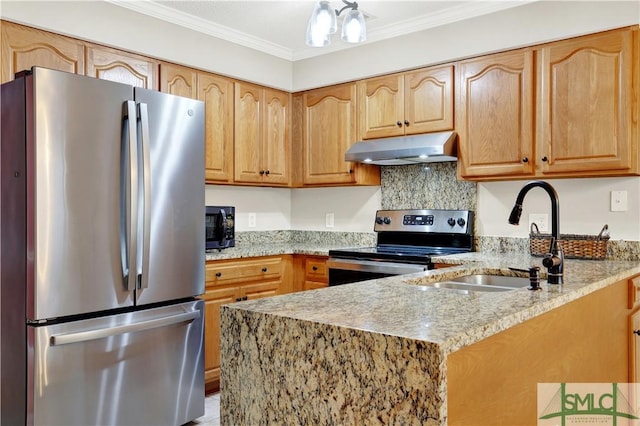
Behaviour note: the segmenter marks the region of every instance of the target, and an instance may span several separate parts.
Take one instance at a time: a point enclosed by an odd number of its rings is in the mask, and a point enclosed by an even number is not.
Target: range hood
[[[434,162],[456,161],[456,133],[452,131],[431,133],[418,135],[369,140],[357,142],[349,148],[345,154],[345,161],[388,166],[395,165],[403,165]]]

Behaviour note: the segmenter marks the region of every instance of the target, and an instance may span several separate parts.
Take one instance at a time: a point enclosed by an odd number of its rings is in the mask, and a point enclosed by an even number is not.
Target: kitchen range
[[[195,297],[204,292],[204,103],[127,85],[35,67],[1,86],[2,103],[1,224],[1,274],[2,425],[78,425],[101,424],[136,425],[183,424],[204,414],[203,302]]]
[[[438,255],[464,253],[473,251],[474,243],[474,215],[472,211],[462,210],[417,210],[380,210],[376,213],[374,230],[377,234],[377,245],[373,247],[330,250],[327,265],[329,269],[329,285],[332,286],[391,276],[420,272],[435,268],[431,256]]]

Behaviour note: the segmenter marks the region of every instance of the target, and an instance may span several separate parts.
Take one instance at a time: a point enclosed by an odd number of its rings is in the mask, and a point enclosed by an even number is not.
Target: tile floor
[[[207,395],[205,399],[205,413],[203,417],[198,418],[184,426],[206,425],[207,426],[220,426],[220,393],[212,393],[214,394]]]

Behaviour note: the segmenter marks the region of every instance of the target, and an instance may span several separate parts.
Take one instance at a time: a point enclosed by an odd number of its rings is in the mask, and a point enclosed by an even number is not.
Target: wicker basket
[[[605,259],[607,252],[607,244],[610,237],[608,234],[608,225],[605,224],[601,231],[598,235],[588,235],[560,234],[559,243],[563,251],[565,258],[601,260]],[[536,224],[532,222],[530,233],[530,253],[534,256],[543,256],[548,253],[552,235],[540,233]]]

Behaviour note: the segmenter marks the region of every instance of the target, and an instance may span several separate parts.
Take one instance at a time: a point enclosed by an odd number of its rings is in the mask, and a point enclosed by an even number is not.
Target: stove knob
[[[383,222],[383,221],[382,217],[376,217],[376,219],[375,220],[377,224],[382,224]]]
[[[447,222],[450,226],[454,226],[455,224],[456,223],[454,218],[449,218]]]
[[[458,218],[457,223],[459,226],[463,227],[466,223],[466,221],[462,218]]]
[[[388,225],[389,224],[391,223],[391,219],[388,217],[384,217],[383,220],[384,223]]]

